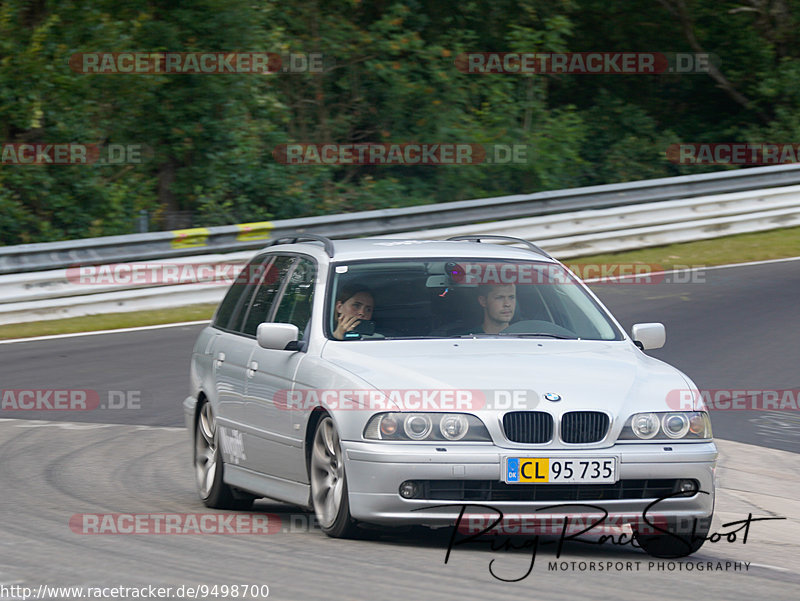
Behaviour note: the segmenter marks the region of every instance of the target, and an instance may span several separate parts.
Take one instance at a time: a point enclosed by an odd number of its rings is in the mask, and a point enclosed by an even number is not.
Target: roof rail
[[[282,244],[293,244],[302,241],[316,241],[321,242],[327,255],[332,259],[334,255],[334,246],[333,241],[329,238],[321,235],[302,233],[297,233],[284,236],[271,240],[266,245],[267,247]]]
[[[507,236],[495,235],[464,235],[448,238],[447,241],[470,241],[479,243],[483,240],[494,240],[512,242],[524,244],[530,250],[548,258],[553,258],[548,253],[532,242],[519,238]]]

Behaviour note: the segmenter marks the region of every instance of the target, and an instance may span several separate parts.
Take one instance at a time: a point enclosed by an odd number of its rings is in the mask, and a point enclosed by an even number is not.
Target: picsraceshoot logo
[[[708,73],[712,65],[720,63],[715,55],[703,53],[622,52],[572,52],[562,53],[544,52],[526,53],[504,52],[472,52],[459,54],[455,60],[455,66],[461,72],[471,74],[567,74],[588,75],[611,74],[638,75]]]

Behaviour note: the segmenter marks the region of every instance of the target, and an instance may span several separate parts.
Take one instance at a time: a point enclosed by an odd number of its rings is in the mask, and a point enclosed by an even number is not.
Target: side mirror
[[[641,350],[656,349],[664,346],[666,339],[666,334],[664,325],[660,323],[640,323],[632,326],[632,338],[634,342]]]
[[[263,348],[277,350],[285,350],[287,345],[291,342],[297,342],[299,335],[299,331],[298,327],[292,324],[284,323],[261,323],[257,329],[257,343]]]

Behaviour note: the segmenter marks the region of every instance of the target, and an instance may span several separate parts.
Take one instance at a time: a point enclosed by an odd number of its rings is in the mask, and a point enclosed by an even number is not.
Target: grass
[[[719,265],[800,256],[800,226],[763,232],[734,235],[707,240],[649,248],[639,250],[582,257],[563,260],[568,265],[639,263],[654,265],[667,269]],[[0,339],[19,338],[46,335],[112,329],[210,319],[217,305],[204,304],[168,309],[137,312],[107,314],[0,326]]]
[[[568,265],[619,263],[642,263],[660,266],[665,269],[721,265],[800,256],[800,226],[755,233],[742,234],[705,240],[617,253],[610,253],[562,260]]]
[[[104,314],[34,322],[4,325],[0,326],[0,339],[20,338],[37,336],[124,328],[151,325],[165,324],[189,321],[209,320],[213,314],[217,304],[200,304],[190,306],[156,310],[133,312]]]

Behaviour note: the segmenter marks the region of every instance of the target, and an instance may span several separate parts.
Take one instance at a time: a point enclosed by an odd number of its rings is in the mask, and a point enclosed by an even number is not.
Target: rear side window
[[[247,307],[265,270],[265,266],[273,260],[273,256],[265,255],[255,258],[242,269],[224,297],[215,314],[212,325],[221,329],[235,331],[242,320],[243,313]]]
[[[245,314],[242,330],[244,334],[255,336],[258,326],[269,319],[270,312],[276,297],[294,261],[294,257],[288,256],[277,256],[273,262],[266,268],[263,278],[260,283]]]
[[[283,323],[288,323],[298,326],[299,335],[302,339],[310,319],[316,275],[316,266],[313,261],[301,257],[298,262],[288,281],[276,313],[274,322]]]

